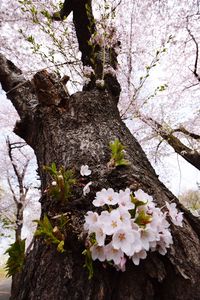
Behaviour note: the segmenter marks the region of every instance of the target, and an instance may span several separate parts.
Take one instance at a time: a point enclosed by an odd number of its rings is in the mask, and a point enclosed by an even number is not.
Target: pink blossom
[[[129,188],[126,188],[125,191],[121,190],[119,192],[119,203],[118,201],[119,207],[121,207],[128,210],[136,208],[135,207],[135,205],[131,202],[131,198],[130,196],[131,192]]]
[[[105,242],[106,235],[103,229],[100,225],[96,223],[97,224],[92,227],[91,228],[91,232],[94,232],[95,234],[95,236],[98,246],[104,246]]]
[[[105,247],[102,247],[94,245],[95,246],[93,246],[90,248],[92,259],[95,260],[97,259],[102,262],[105,261],[106,257],[105,252]]]
[[[105,246],[106,260],[109,261],[113,261],[115,265],[117,265],[121,263],[121,260],[124,256],[124,254],[121,249],[117,249],[113,248],[112,242],[110,243]]]
[[[133,262],[135,265],[139,265],[140,261],[140,259],[145,259],[147,256],[147,252],[144,250],[139,251],[141,252],[133,253],[135,254],[131,257]]]
[[[168,210],[168,215],[170,216],[171,220],[172,221],[174,225],[183,227],[182,220],[183,222],[183,214],[182,212],[178,212],[178,210],[176,208],[176,204],[174,203],[169,204],[168,202],[164,202],[166,203],[166,206]]]
[[[89,231],[91,234],[90,229],[90,228],[94,226],[98,223],[98,219],[99,215],[96,212],[88,211],[86,216],[85,217],[84,229],[86,230],[90,230]]]
[[[154,231],[149,227],[144,228],[146,229],[141,229],[140,232],[140,237],[142,245],[142,248],[146,250],[147,251],[149,250],[150,246],[150,242],[154,241],[155,240],[155,236],[156,236]]]
[[[117,249],[121,249],[124,253],[128,253],[130,251],[131,247],[131,245],[134,241],[134,235],[132,231],[131,230],[119,229],[118,231],[113,234],[112,243],[114,248]]]
[[[123,272],[125,272],[126,268],[126,266],[125,268],[126,262],[127,260],[125,256],[124,256],[122,257],[121,258],[120,263],[116,266],[117,268],[118,269],[122,271]]]
[[[105,204],[112,205],[116,205],[118,202],[118,193],[114,192],[115,191],[111,188],[106,189],[102,189],[101,191],[96,193],[96,197],[94,201],[93,199],[93,205],[97,207],[102,206]]]
[[[135,197],[140,201],[144,202],[145,204],[147,201],[149,206],[153,201],[153,200],[152,196],[149,195],[142,190],[140,189],[138,189],[138,190],[134,192]]]
[[[105,212],[103,211],[99,217],[99,220],[102,224],[103,229],[104,227],[104,231],[107,235],[111,235],[122,227],[121,226],[122,223],[120,219],[120,214],[118,210],[116,209],[115,209],[110,212],[111,213]]]

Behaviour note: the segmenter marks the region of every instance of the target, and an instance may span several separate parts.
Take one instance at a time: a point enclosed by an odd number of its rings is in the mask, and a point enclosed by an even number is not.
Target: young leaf
[[[92,279],[93,275],[94,275],[93,264],[91,253],[89,249],[85,249],[82,253],[85,257],[85,263],[83,267],[87,268],[88,272],[88,278],[89,280]]]
[[[120,139],[115,139],[115,141],[110,143],[109,145],[111,152],[111,158],[109,164],[110,165],[114,165],[115,167],[120,166],[125,166],[129,164],[129,161],[124,158],[125,154],[124,151],[125,147],[123,146],[119,140]]]
[[[7,272],[6,276],[9,277],[10,277],[21,271],[24,264],[25,254],[25,238],[24,240],[18,241],[10,245],[10,247],[6,250],[5,254],[8,254],[9,256],[9,257],[6,263],[5,269]]]

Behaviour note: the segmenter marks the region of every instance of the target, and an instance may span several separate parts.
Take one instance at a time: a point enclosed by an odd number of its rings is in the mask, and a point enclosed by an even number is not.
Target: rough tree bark
[[[62,165],[66,168],[74,168],[78,178],[81,164],[88,164],[92,172],[92,178],[94,182],[91,193],[83,197],[81,188],[77,187],[70,201],[66,204],[50,199],[45,195],[41,198],[42,214],[46,213],[51,218],[57,214],[69,212],[71,221],[65,229],[65,253],[59,253],[54,245],[48,245],[41,239],[35,240],[33,248],[27,255],[23,271],[19,274],[13,286],[11,299],[20,300],[33,300],[40,299],[44,300],[97,299],[131,299],[135,300],[150,299],[198,300],[200,296],[200,287],[199,283],[200,273],[200,222],[180,205],[172,194],[159,180],[140,146],[121,120],[117,107],[116,98],[105,90],[94,89],[90,91],[78,92],[70,97],[64,92],[61,82],[44,71],[35,75],[33,81],[26,81],[22,75],[20,70],[2,55],[0,55],[0,81],[3,88],[19,113],[21,120],[16,126],[15,131],[34,149],[37,159],[43,192],[51,178],[43,171],[43,166],[55,162],[58,167]],[[129,187],[134,190],[140,187],[155,198],[159,206],[163,206],[164,201],[176,201],[180,210],[185,211],[183,228],[172,226],[173,244],[166,256],[162,256],[157,253],[150,253],[147,258],[137,267],[130,263],[124,273],[118,272],[111,267],[105,268],[98,262],[94,263],[94,276],[93,280],[88,280],[87,271],[83,268],[84,260],[82,253],[84,246],[82,235],[83,214],[90,209],[95,193],[103,187],[111,187],[117,190]],[[108,143],[116,138],[119,139],[126,148],[126,158],[131,162],[130,166],[110,170],[106,167],[110,157]],[[56,224],[56,219],[51,219],[52,223]],[[46,92],[46,103],[43,96]]]

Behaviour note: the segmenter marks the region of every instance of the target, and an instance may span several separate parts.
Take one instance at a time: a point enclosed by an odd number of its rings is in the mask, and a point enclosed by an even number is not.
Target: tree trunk
[[[58,104],[40,103],[30,111],[29,101],[36,98],[33,82],[25,82],[19,73],[4,57],[0,55],[0,78],[3,88],[7,91],[12,90],[7,94],[20,113],[21,119],[25,124],[26,130],[21,129],[25,127],[18,124],[17,131],[31,146],[34,150],[37,158],[43,192],[50,183],[50,179],[43,169],[43,165],[49,165],[54,161],[59,168],[62,164],[66,169],[73,168],[78,179],[81,165],[88,164],[92,172],[91,179],[93,183],[91,187],[91,192],[84,197],[80,186],[76,188],[71,199],[66,204],[49,198],[45,193],[41,199],[42,215],[46,213],[55,226],[57,220],[51,218],[55,215],[68,212],[70,216],[70,222],[65,228],[65,253],[59,253],[54,245],[45,243],[42,238],[34,240],[33,248],[27,255],[24,267],[17,281],[18,288],[13,288],[11,299],[20,300],[60,300],[97,299],[160,300],[179,300],[196,300],[200,298],[200,287],[199,283],[200,273],[200,222],[180,205],[172,194],[159,180],[142,149],[120,118],[115,98],[105,90],[94,89],[90,91],[79,92],[69,97],[62,96],[62,101],[54,101]],[[94,276],[90,281],[84,265],[84,257],[81,253],[84,249],[83,230],[82,226],[85,212],[92,209],[91,203],[96,192],[105,187],[117,190],[129,187],[134,190],[141,188],[156,199],[158,206],[163,206],[165,202],[173,200],[185,214],[183,227],[172,226],[172,232],[174,243],[168,251],[167,255],[162,256],[155,252],[149,253],[146,259],[136,266],[131,263],[127,265],[127,270],[122,273],[109,266],[105,267],[100,262],[94,261]],[[109,143],[117,137],[126,148],[126,157],[130,162],[129,166],[116,168],[112,170],[108,169],[107,164],[110,158]],[[57,94],[56,86],[54,90]],[[49,92],[49,88],[45,91]]]

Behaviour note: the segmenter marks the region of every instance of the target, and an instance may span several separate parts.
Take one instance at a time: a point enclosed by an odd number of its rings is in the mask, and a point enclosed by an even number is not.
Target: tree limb
[[[200,139],[200,135],[193,133],[189,131],[182,126],[178,128],[173,130],[173,132],[180,132],[196,140],[199,140]]]
[[[18,68],[9,60],[2,54],[0,52],[0,82],[2,86],[2,87],[6,93],[8,98],[9,98],[17,111],[21,119],[23,119],[28,116],[31,118],[32,116],[32,103],[38,101],[36,96],[35,93],[33,83],[27,80],[26,80],[22,74],[22,71]]]
[[[91,65],[91,55],[93,50],[91,45],[90,45],[89,41],[92,35],[96,30],[94,18],[92,11],[92,0],[65,0],[62,9],[58,12],[54,13],[53,17],[52,18],[59,21],[64,19],[66,17],[72,12],[73,12],[73,22],[74,24],[77,37],[79,46],[79,50],[80,50],[82,54],[82,58],[81,59],[83,63],[83,65]]]
[[[200,76],[197,71],[198,66],[199,52],[199,46],[197,41],[196,40],[196,39],[189,28],[189,16],[186,17],[187,22],[186,24],[186,28],[188,32],[188,33],[192,39],[195,45],[196,51],[195,55],[194,70],[192,71],[194,75],[197,79],[199,82],[200,80]]]
[[[187,161],[195,167],[200,170],[200,154],[198,151],[191,149],[185,145],[176,137],[172,134],[176,131],[166,128],[156,121],[151,118],[147,117],[145,117],[140,114],[140,116],[139,116],[142,121],[148,125],[162,137],[174,150],[177,153],[181,156]],[[189,133],[186,129],[185,134]],[[181,131],[184,133],[184,130]]]

